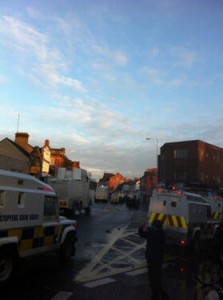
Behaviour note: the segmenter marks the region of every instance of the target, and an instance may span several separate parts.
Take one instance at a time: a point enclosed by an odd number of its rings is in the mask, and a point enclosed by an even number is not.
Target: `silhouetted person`
[[[160,299],[165,300],[169,299],[167,294],[162,286],[162,268],[164,249],[165,239],[165,235],[164,231],[162,227],[162,222],[158,220],[154,220],[150,228],[144,226],[140,226],[138,230],[140,237],[147,239],[146,250],[146,258],[148,266],[148,272],[150,287],[151,287],[152,297],[153,300],[158,300]]]

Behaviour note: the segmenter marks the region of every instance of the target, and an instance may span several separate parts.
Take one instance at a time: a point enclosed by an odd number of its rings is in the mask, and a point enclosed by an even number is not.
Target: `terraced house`
[[[43,176],[50,174],[54,175],[56,171],[57,167],[65,167],[69,169],[74,167],[79,168],[79,162],[74,162],[68,159],[65,154],[65,148],[51,148],[49,140],[45,140],[43,147],[29,145],[29,134],[25,132],[17,132],[15,135],[15,141],[13,141],[8,138],[4,138],[0,143],[0,169],[15,171],[32,175],[39,178]]]

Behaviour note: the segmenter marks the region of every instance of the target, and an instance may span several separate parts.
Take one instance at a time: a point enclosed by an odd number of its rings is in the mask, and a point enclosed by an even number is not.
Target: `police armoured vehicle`
[[[166,233],[166,243],[186,247],[192,246],[195,250],[200,243],[201,240],[213,238],[219,228],[220,220],[217,220],[212,217],[212,211],[211,204],[207,202],[205,198],[198,194],[175,189],[165,189],[161,187],[157,187],[153,192],[149,205],[148,218],[149,226],[156,219],[161,220],[163,224],[163,227]]]
[[[59,216],[58,200],[52,187],[29,175],[4,170],[0,170],[0,284],[8,281],[13,273],[17,265],[17,261],[21,258],[27,258],[35,255],[42,254],[47,252],[56,251],[62,260],[66,260],[75,254],[76,228],[76,221],[67,219],[64,217]]]

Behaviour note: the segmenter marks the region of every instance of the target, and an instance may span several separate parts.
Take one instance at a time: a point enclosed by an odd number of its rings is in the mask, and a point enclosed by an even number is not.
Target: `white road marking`
[[[144,268],[136,270],[129,272],[127,272],[126,275],[134,276],[137,275],[146,273],[148,270],[147,268]]]
[[[91,288],[92,288],[102,285],[113,282],[117,281],[116,280],[111,278],[105,278],[103,279],[91,282],[89,282],[83,285],[86,287]]]
[[[70,292],[60,291],[60,292],[56,294],[53,298],[50,299],[52,300],[66,300],[73,294]]]
[[[74,281],[81,282],[92,280],[93,274],[95,278],[95,275],[99,272],[93,272],[93,269],[94,271],[96,265],[101,264],[101,261],[104,255],[111,249],[113,245],[116,241],[122,234],[126,228],[125,226],[124,228],[118,231],[115,231],[115,234],[113,234],[111,239],[108,244],[104,247],[99,252],[86,267],[82,269],[74,279]],[[105,277],[105,275],[101,275],[104,277]]]
[[[139,237],[135,229],[128,229],[127,226],[121,229],[117,230],[113,230],[109,243],[102,248],[93,258],[76,276],[73,280],[80,283],[88,282],[94,279],[99,279],[107,277],[113,275],[130,271],[137,268],[141,268],[146,266],[144,255],[134,257],[135,253],[141,250],[145,247],[145,241],[138,243],[138,240],[131,240],[132,237]],[[124,242],[123,247],[115,244],[117,240]],[[112,256],[110,259],[110,255]]]
[[[102,248],[92,259],[76,276],[73,280],[80,283],[88,282],[94,279],[100,279],[109,276],[130,271],[136,268],[145,267],[146,263],[145,262],[144,256],[138,256],[134,257],[135,253],[136,253],[145,247],[145,241],[138,243],[137,238],[135,241],[130,239],[133,237],[139,237],[135,229],[129,229],[127,224],[127,226],[123,228],[118,230],[116,229],[112,231],[111,236],[109,243]],[[117,240],[124,242],[123,247],[116,245],[115,244]],[[108,256],[111,251],[112,259]]]

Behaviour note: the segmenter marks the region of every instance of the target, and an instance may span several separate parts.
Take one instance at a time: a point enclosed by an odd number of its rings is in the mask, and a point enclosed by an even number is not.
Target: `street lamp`
[[[158,157],[159,149],[159,142],[158,138],[153,138],[147,137],[146,140],[155,140],[156,142],[156,153]]]
[[[158,168],[158,161],[159,147],[159,139],[157,138],[153,138],[147,137],[146,140],[155,140],[156,142],[156,152],[157,166],[157,170]]]

